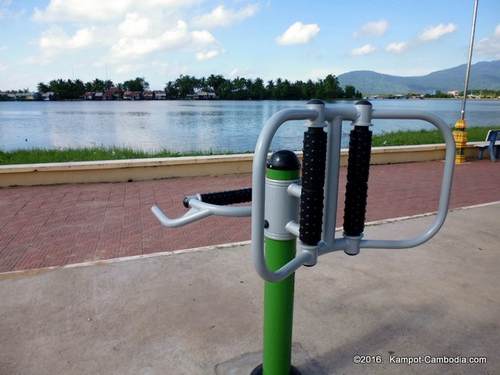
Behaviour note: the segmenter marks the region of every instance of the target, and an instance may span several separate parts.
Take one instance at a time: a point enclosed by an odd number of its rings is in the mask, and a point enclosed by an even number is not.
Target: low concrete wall
[[[137,180],[146,180],[179,177],[251,173],[253,154],[226,155],[190,157],[156,158],[82,162],[52,163],[29,164],[0,166],[0,187],[15,186],[45,185],[69,183],[114,182],[121,182]],[[444,144],[383,147],[373,147],[372,152],[371,164],[388,164],[423,161],[440,160],[444,159]],[[470,143],[466,150],[466,157],[471,158],[477,158],[477,152],[474,147],[474,143]],[[341,165],[347,165],[347,150],[343,148],[341,156]]]

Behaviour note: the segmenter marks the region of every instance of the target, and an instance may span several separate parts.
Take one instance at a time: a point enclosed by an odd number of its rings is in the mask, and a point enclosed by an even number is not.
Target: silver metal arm
[[[162,225],[166,227],[173,228],[180,227],[198,220],[202,219],[211,215],[210,211],[206,210],[190,209],[187,213],[180,217],[173,219],[168,217],[156,204],[151,207],[152,212]]]
[[[151,209],[152,212],[162,225],[171,228],[179,227],[185,225],[212,215],[220,216],[241,217],[251,216],[251,206],[237,206],[233,207],[229,206],[222,206],[206,203],[201,201],[195,197],[191,197],[188,201],[188,203],[190,210],[180,217],[173,219],[168,217],[157,205],[153,205]]]

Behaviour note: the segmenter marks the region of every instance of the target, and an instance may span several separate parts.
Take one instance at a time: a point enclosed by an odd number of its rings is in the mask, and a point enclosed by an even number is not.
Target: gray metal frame
[[[450,128],[442,119],[428,112],[408,110],[371,110],[370,106],[360,105],[354,106],[336,105],[325,107],[315,105],[305,109],[285,109],[272,116],[267,122],[261,132],[255,149],[252,182],[252,252],[255,269],[264,280],[272,282],[280,281],[305,264],[314,264],[318,256],[341,249],[350,254],[357,254],[361,248],[375,248],[398,249],[415,247],[427,241],[437,233],[443,224],[447,214],[454,168],[455,144]],[[342,121],[350,121],[357,124],[370,125],[372,119],[406,119],[421,120],[431,123],[441,131],[445,139],[446,147],[444,170],[436,219],[426,231],[413,238],[401,240],[372,240],[359,237],[335,237],[335,219],[337,210],[338,180],[340,161],[340,140]],[[298,255],[286,265],[274,272],[267,268],[264,257],[264,233],[265,173],[267,156],[272,139],[279,127],[288,121],[299,120],[318,121],[328,121],[327,174],[325,184],[325,201],[323,239],[316,248],[301,246]],[[291,222],[286,225],[287,230],[296,236],[298,232],[297,222]],[[288,190],[289,195],[298,196],[301,187],[294,184]]]

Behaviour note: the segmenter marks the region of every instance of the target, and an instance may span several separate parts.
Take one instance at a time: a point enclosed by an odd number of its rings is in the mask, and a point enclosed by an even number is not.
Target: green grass
[[[84,148],[80,149],[64,149],[54,150],[42,149],[18,150],[6,152],[0,151],[0,165],[39,163],[80,161],[114,160],[142,158],[193,156],[197,156],[221,154],[231,154],[232,152],[203,151],[199,152],[177,152],[167,151],[151,152],[137,151],[126,148]],[[402,131],[385,133],[373,136],[373,146],[386,146],[409,145],[440,143],[444,142],[438,130],[421,130],[419,131]],[[495,127],[472,127],[467,129],[469,141],[484,141],[488,130]]]
[[[39,163],[82,161],[117,160],[128,159],[141,158],[195,156],[199,156],[221,154],[230,154],[230,152],[223,152],[207,151],[199,152],[195,151],[191,152],[178,152],[168,151],[150,152],[138,151],[126,148],[89,148],[73,149],[41,149],[19,150],[6,152],[0,151],[0,165],[18,164]]]
[[[427,144],[444,143],[444,140],[439,130],[420,130],[416,131],[403,131],[391,132],[375,135],[373,137],[372,143],[374,147],[381,146],[391,146],[412,145]],[[467,129],[468,141],[484,141],[488,130],[496,128],[494,127],[468,127]]]

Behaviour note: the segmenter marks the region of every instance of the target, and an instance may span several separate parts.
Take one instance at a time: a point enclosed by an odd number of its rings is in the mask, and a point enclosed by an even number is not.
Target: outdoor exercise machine
[[[445,220],[447,214],[454,167],[455,143],[449,126],[437,116],[428,112],[409,110],[377,110],[366,100],[359,101],[352,105],[325,105],[321,100],[310,100],[305,108],[283,109],[275,114],[266,122],[257,141],[253,163],[252,188],[188,196],[184,198],[183,205],[190,210],[182,217],[171,219],[157,206],[152,206],[152,212],[165,227],[179,227],[212,215],[238,217],[251,216],[251,245],[254,265],[257,272],[265,281],[264,300],[264,325],[263,364],[257,367],[251,374],[277,375],[300,374],[291,364],[294,287],[294,273],[301,266],[315,266],[319,256],[337,251],[343,251],[349,255],[357,255],[361,249],[401,249],[415,247],[429,240],[438,232]],[[445,160],[438,209],[434,222],[421,234],[413,238],[400,240],[388,239],[367,239],[363,238],[368,188],[372,132],[370,128],[374,119],[423,120],[437,127],[443,135],[446,145]],[[288,121],[305,120],[306,130],[304,134],[302,169],[295,153],[287,150],[277,151],[268,158],[271,142],[278,128]],[[350,133],[343,229],[343,235],[335,237],[341,146],[342,124],[346,120],[353,125]],[[230,206],[251,201],[251,206]],[[300,251],[296,255],[297,242]]]

